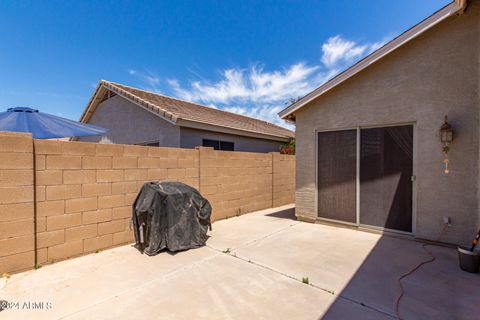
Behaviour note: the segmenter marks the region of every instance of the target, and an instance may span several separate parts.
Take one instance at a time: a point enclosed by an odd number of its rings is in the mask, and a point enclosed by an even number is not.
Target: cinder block
[[[96,174],[95,170],[64,170],[63,173],[63,183],[66,184],[80,184],[95,183],[96,181]]]
[[[95,155],[96,151],[96,143],[80,142],[71,141],[67,141],[65,142],[61,142],[62,150],[62,154],[67,155],[87,155],[91,156]]]
[[[19,186],[17,187],[0,187],[0,204],[9,204],[18,203],[33,202],[33,186]]]
[[[178,168],[178,159],[176,158],[160,158],[158,162],[158,163],[157,167],[164,168]]]
[[[76,240],[78,241],[69,242],[53,246],[48,248],[47,254],[49,262],[53,262],[59,259],[63,259],[79,255],[83,253],[83,240]]]
[[[111,221],[112,219],[112,209],[100,209],[102,210],[97,210],[93,211],[83,212],[82,217],[82,222],[84,225],[96,223],[100,222]]]
[[[23,170],[0,170],[0,185],[5,187],[10,186],[33,186],[33,171],[29,169],[25,169]]]
[[[46,186],[37,186],[36,189],[36,198],[37,202],[40,201],[45,201],[46,199]]]
[[[99,209],[108,208],[112,208],[124,206],[124,201],[125,197],[122,193],[121,195],[115,195],[99,197],[98,202],[98,207]]]
[[[62,154],[62,149],[61,142],[57,141],[47,140],[36,139],[34,140],[35,146],[35,153],[38,155],[44,155],[51,154],[49,155],[58,154]]]
[[[129,181],[127,182],[113,182],[112,185],[112,195],[123,194],[135,192],[137,191],[136,182],[134,181]]]
[[[34,266],[34,251],[26,252],[3,257],[0,257],[0,274],[21,271],[29,269]]]
[[[159,164],[159,159],[157,158],[143,157],[139,157],[138,160],[138,168],[156,168],[160,167]]]
[[[36,159],[35,164],[35,168],[37,171],[40,170],[45,170],[46,168],[46,156],[44,155],[39,155],[37,154],[35,158]]]
[[[207,196],[212,194],[216,194],[217,192],[217,185],[211,185],[209,186],[204,186],[201,191],[202,195]]]
[[[167,178],[168,176],[167,169],[148,169],[148,180],[162,180]]]
[[[110,234],[123,231],[125,230],[124,221],[122,220],[115,220],[113,221],[101,223],[98,224],[98,235]]]
[[[82,168],[85,169],[111,169],[112,167],[112,158],[110,157],[102,157],[97,156],[93,157],[83,157],[82,160]]]
[[[197,166],[196,163],[195,159],[178,159],[178,167],[183,168],[193,168]]]
[[[146,169],[126,169],[124,173],[124,174],[125,181],[131,181],[142,180],[146,180],[148,176],[148,170]]]
[[[154,157],[158,158],[163,157],[168,157],[168,151],[166,148],[158,147],[148,147],[148,157]]]
[[[91,224],[89,225],[84,225],[72,228],[69,228],[65,230],[65,238],[66,242],[69,242],[77,240],[84,239],[92,238],[97,236],[97,224]]]
[[[59,200],[55,201],[51,201],[37,202],[37,216],[40,217],[58,215],[64,214],[65,210],[65,201],[63,200]]]
[[[97,170],[96,179],[97,182],[117,182],[124,181],[124,171],[122,170]]]
[[[125,194],[125,205],[131,206],[134,202],[138,194],[138,192],[134,192],[136,193],[131,193]]]
[[[5,239],[20,236],[34,234],[34,228],[33,217],[23,220],[19,220],[4,222],[0,222],[0,239]]]
[[[187,168],[185,174],[185,175],[187,178],[194,177],[198,177],[199,175],[199,168]]]
[[[82,214],[80,213],[75,213],[73,214],[69,214],[54,216],[48,216],[47,219],[47,231],[57,230],[62,229],[68,228],[81,225],[82,221]]]
[[[65,233],[63,229],[60,230],[44,232],[39,232],[37,235],[37,244],[38,248],[44,248],[64,243],[65,241]]]
[[[39,248],[41,249],[37,249],[37,259],[38,263],[39,263],[43,265],[47,263],[48,261],[47,255],[48,251],[47,248]]]
[[[97,208],[97,197],[89,197],[91,198],[87,198],[71,199],[66,201],[65,206],[65,212],[67,213],[71,213],[85,211],[89,211],[96,210]]]
[[[113,157],[112,164],[113,168],[116,169],[122,169],[133,168],[137,168],[137,157]]]
[[[104,249],[112,246],[113,244],[113,235],[111,234],[101,236],[97,237],[83,240],[84,242],[84,252],[93,252],[100,249]]]
[[[103,196],[110,195],[111,193],[111,184],[109,183],[93,183],[91,184],[83,184],[82,187],[82,196],[86,197],[99,196]]]
[[[21,136],[9,136],[1,134],[0,137],[0,152],[14,152],[18,153],[23,152],[28,153],[32,153],[33,147],[33,142],[31,137]]]
[[[82,190],[81,185],[56,185],[54,186],[47,186],[46,189],[46,199],[49,200],[53,200],[70,199],[80,197],[82,194]]]
[[[24,219],[33,218],[34,212],[33,201],[28,203],[19,203],[0,205],[0,221],[10,221],[20,219]]]
[[[114,208],[112,212],[112,216],[113,220],[121,219],[131,217],[132,215],[132,207],[130,206],[126,206],[122,207]]]
[[[80,169],[82,166],[82,158],[79,156],[71,156],[51,155],[47,155],[46,162],[46,169]]]
[[[149,151],[149,147],[144,146],[126,145],[124,147],[124,156],[146,157],[148,156]]]
[[[8,153],[0,153],[0,169],[33,169],[33,155],[29,153],[12,153],[6,152]]]
[[[185,178],[186,174],[186,170],[182,168],[180,169],[168,169],[167,174],[168,179],[180,179]]]
[[[31,235],[27,235],[8,239],[0,240],[0,256],[6,256],[18,253],[20,253],[34,250],[34,238],[33,234]]]
[[[113,234],[113,245],[116,245],[130,243],[134,242],[134,236],[133,231],[129,230],[125,230],[127,231],[124,231],[116,233]]]
[[[46,217],[38,217],[37,215],[37,233],[40,232],[45,232],[46,230]]]
[[[99,156],[122,156],[123,154],[124,149],[124,145],[112,144],[96,144],[96,155]]]
[[[60,170],[45,170],[43,171],[37,171],[36,174],[36,181],[37,185],[43,185],[47,186],[54,185],[61,185],[63,181],[62,180],[62,171]]]

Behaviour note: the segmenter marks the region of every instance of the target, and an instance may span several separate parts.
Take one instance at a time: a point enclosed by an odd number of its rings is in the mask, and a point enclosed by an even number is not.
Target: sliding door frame
[[[315,192],[314,207],[316,220],[320,221],[331,222],[347,225],[382,231],[394,232],[399,234],[412,235],[416,235],[417,197],[417,126],[416,122],[402,122],[400,123],[395,123],[371,125],[351,127],[346,127],[331,129],[315,129],[314,133],[315,153],[314,157],[315,165]],[[363,224],[360,223],[360,191],[360,169],[361,135],[360,133],[361,129],[380,128],[403,126],[407,125],[411,125],[413,130],[413,144],[412,175],[413,179],[412,184],[412,232],[408,232],[381,227]],[[318,217],[318,197],[319,199],[318,186],[318,134],[324,132],[346,131],[347,130],[356,130],[356,205],[356,222],[354,223],[333,219]]]

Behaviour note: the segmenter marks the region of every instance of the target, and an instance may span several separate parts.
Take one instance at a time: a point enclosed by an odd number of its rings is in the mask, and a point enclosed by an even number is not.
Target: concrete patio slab
[[[8,309],[0,313],[2,319],[133,319],[257,319],[394,319],[394,301],[399,291],[396,279],[428,256],[417,242],[364,232],[328,226],[303,223],[293,220],[293,209],[289,206],[261,211],[215,223],[206,247],[174,254],[164,252],[154,257],[143,256],[130,245],[53,264],[37,270],[14,275],[0,287],[0,298],[12,302],[48,302],[50,307],[39,309]],[[403,281],[407,293],[401,303],[401,314],[407,319],[454,319],[471,318],[479,312],[480,292],[478,288],[480,276],[459,271],[455,249],[428,246],[438,259]],[[308,277],[310,284],[302,284],[302,277]]]
[[[273,235],[283,230],[299,223],[292,214],[294,205],[285,205],[274,210],[270,209],[263,210],[233,218],[218,221],[213,224],[212,230],[209,234],[208,246],[222,251],[228,249],[232,250],[234,249]]]

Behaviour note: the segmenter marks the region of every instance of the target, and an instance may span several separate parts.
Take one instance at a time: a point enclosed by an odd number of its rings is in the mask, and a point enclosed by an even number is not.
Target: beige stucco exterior
[[[479,177],[479,83],[480,1],[470,1],[467,9],[463,15],[451,17],[387,55],[364,70],[296,111],[297,163],[296,215],[305,220],[316,220],[316,130],[334,130],[342,128],[410,123],[414,124],[416,181],[414,185],[414,223],[417,237],[435,239],[442,227],[442,216],[450,216],[453,224],[441,240],[453,243],[469,243],[480,225],[479,204],[480,194],[478,185]],[[443,155],[438,133],[444,115],[448,115],[456,133],[449,156],[451,168],[449,175],[443,173]]]

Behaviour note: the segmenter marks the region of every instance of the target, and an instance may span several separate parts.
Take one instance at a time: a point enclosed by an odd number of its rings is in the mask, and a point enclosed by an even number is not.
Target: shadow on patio
[[[480,292],[478,288],[480,281],[479,275],[467,273],[459,269],[456,249],[432,245],[428,245],[428,249],[437,259],[433,262],[425,265],[408,277],[401,280],[406,292],[400,303],[400,316],[405,319],[470,319],[479,313]],[[347,316],[338,300],[347,299],[384,314],[386,318],[395,317],[395,302],[400,292],[398,281],[399,277],[413,268],[419,263],[431,257],[422,249],[421,243],[400,239],[390,236],[381,236],[375,245],[366,256],[357,270],[343,288],[335,295],[339,296],[321,319],[338,319]]]

